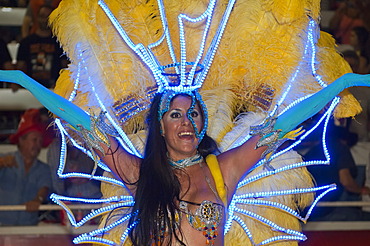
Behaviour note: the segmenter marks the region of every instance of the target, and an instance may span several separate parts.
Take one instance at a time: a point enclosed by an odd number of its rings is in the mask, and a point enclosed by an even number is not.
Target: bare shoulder
[[[139,171],[142,159],[132,154],[127,152],[117,141],[110,137],[110,147],[102,145],[105,153],[104,154],[100,153],[99,155],[103,161],[109,168],[116,177],[127,184],[131,184],[135,183],[138,179],[139,175]]]

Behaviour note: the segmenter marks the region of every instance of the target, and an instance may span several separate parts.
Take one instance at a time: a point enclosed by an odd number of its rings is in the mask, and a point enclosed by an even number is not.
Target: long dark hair
[[[162,94],[157,94],[153,100],[147,119],[148,133],[144,157],[141,164],[140,173],[135,196],[135,203],[133,209],[133,215],[130,219],[129,224],[138,223],[130,232],[129,236],[134,246],[151,245],[154,241],[156,245],[163,245],[165,238],[170,246],[174,237],[181,245],[185,245],[182,241],[182,234],[180,228],[176,228],[176,215],[178,208],[176,203],[180,198],[181,185],[171,166],[169,165],[166,154],[167,150],[165,141],[160,131],[160,123],[158,120],[158,109]],[[217,152],[217,144],[213,139],[205,135],[198,147],[199,153],[204,157],[211,153]],[[180,233],[175,233],[177,229]]]

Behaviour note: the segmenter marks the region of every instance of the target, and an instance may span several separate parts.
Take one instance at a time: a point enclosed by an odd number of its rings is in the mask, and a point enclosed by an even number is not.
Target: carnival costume
[[[104,199],[69,198],[53,194],[52,199],[66,209],[72,225],[81,226],[94,217],[106,214],[100,228],[75,238],[74,243],[94,242],[107,245],[129,244],[128,233],[135,224],[127,225],[134,199],[127,191],[124,183],[109,175],[102,177],[94,174],[64,173],[64,159],[67,140],[89,155],[106,171],[111,172],[94,153],[94,149],[100,149],[100,142],[110,145],[106,134],[114,136],[128,153],[141,157],[145,142],[145,131],[144,116],[156,92],[163,93],[159,114],[166,112],[173,97],[179,94],[188,94],[192,99],[192,108],[199,101],[209,120],[202,130],[195,129],[199,139],[206,133],[217,141],[222,152],[239,146],[253,135],[261,135],[259,146],[268,145],[268,149],[261,159],[239,184],[238,188],[227,208],[227,220],[225,226],[225,245],[262,245],[283,241],[288,245],[297,245],[297,241],[307,239],[300,231],[300,221],[306,222],[314,206],[319,198],[335,188],[334,183],[324,187],[315,187],[305,167],[309,165],[329,164],[328,152],[324,149],[327,160],[305,162],[291,149],[300,143],[313,129],[292,131],[298,124],[315,114],[335,97],[328,109],[315,128],[321,123],[326,125],[332,111],[338,117],[348,117],[357,114],[360,110],[358,103],[349,93],[343,92],[340,100],[334,96],[349,86],[370,86],[369,77],[361,77],[351,74],[341,76],[351,71],[349,66],[334,49],[334,41],[328,34],[318,31],[319,1],[250,0],[236,1],[175,1],[63,0],[50,18],[53,30],[71,61],[69,68],[62,71],[55,90],[60,97],[43,88],[20,72],[0,72],[0,80],[18,83],[28,89],[51,111],[59,117],[55,121],[61,133],[62,141],[61,164],[58,173],[60,177],[81,177],[103,181]],[[92,212],[80,221],[76,221],[65,201],[73,202],[102,203],[103,207]],[[216,167],[210,167],[220,197],[224,196],[222,176]],[[283,150],[276,150],[288,138],[295,142]],[[309,205],[304,215],[298,212]]]

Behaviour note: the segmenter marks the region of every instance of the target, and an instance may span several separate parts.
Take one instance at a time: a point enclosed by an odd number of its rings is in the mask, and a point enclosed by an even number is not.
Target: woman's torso
[[[199,164],[186,168],[184,172],[180,170],[176,170],[177,175],[181,184],[182,190],[181,189],[180,199],[187,202],[182,202],[182,205],[186,205],[186,209],[180,212],[180,219],[179,224],[184,237],[184,243],[189,246],[196,245],[207,245],[207,240],[206,235],[213,237],[214,233],[218,235],[210,242],[213,242],[215,246],[219,246],[223,245],[223,238],[225,218],[225,208],[217,192],[215,183],[211,173],[205,161],[203,164],[199,165]],[[201,208],[203,208],[203,213],[206,209],[206,213],[212,213],[211,209],[214,208],[213,214],[220,211],[220,218],[214,221],[218,224],[214,231],[211,229],[207,230],[201,230],[201,228],[195,228],[197,223],[190,224],[189,220]],[[201,204],[204,202],[203,206],[193,204],[191,203]],[[208,206],[211,210],[207,210]],[[204,201],[212,202],[208,203]]]

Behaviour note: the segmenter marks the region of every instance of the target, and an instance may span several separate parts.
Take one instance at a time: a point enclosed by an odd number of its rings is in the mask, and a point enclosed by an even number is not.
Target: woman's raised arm
[[[115,175],[121,178],[125,182],[132,183],[136,181],[138,177],[138,168],[142,159],[128,153],[113,137],[108,137],[108,139],[94,139],[94,132],[101,129],[95,129],[97,124],[93,124],[92,119],[86,112],[71,102],[49,90],[25,74],[21,71],[11,70],[4,71],[0,69],[0,81],[15,83],[21,85],[33,94],[38,101],[54,114],[63,119],[75,129],[80,132],[87,133],[87,138],[91,138],[93,144],[100,142],[97,146],[99,150],[95,149],[96,152],[103,161],[112,171]]]
[[[279,144],[279,140],[286,138],[290,135],[295,135],[290,133],[300,124],[320,111],[323,107],[343,90],[346,88],[354,86],[370,86],[370,75],[362,75],[349,73],[342,76],[329,85],[297,104],[290,108],[274,120],[271,121],[266,125],[261,128],[266,129],[271,129],[270,131],[262,131],[240,146],[223,153],[218,157],[225,181],[229,188],[235,188],[237,184],[244,175],[262,158],[268,159],[273,152],[275,151]],[[266,146],[271,146],[275,144],[275,146],[271,148]],[[268,124],[272,124],[270,128],[268,126]]]

